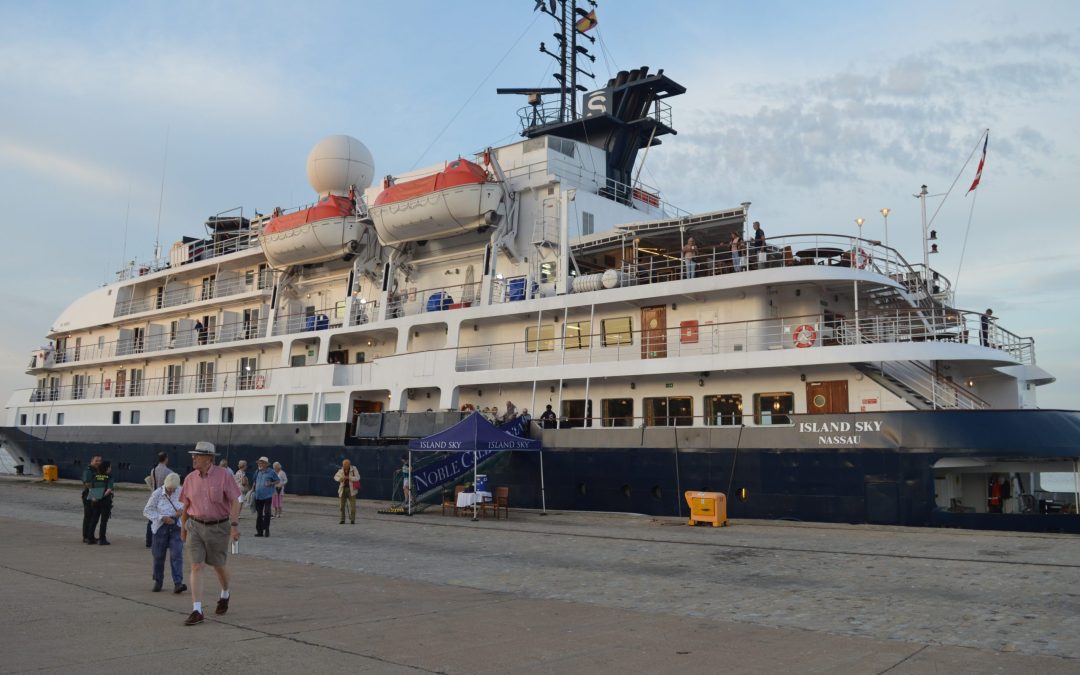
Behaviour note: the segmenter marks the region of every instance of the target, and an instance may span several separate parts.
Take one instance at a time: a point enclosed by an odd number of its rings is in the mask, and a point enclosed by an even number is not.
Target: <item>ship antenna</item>
[[[155,237],[154,252],[154,267],[157,268],[160,260],[161,249],[160,242],[160,233],[164,191],[166,176],[167,159],[171,126],[169,125],[166,132],[160,188],[159,191],[159,204]]]

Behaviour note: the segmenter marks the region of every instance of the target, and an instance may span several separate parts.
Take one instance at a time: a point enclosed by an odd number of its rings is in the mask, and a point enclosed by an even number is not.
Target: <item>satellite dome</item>
[[[360,192],[371,185],[374,172],[374,164],[372,154],[361,141],[346,135],[333,135],[325,138],[318,142],[310,152],[307,162],[307,172],[309,183],[320,196],[331,194],[345,196],[350,185],[355,185]]]

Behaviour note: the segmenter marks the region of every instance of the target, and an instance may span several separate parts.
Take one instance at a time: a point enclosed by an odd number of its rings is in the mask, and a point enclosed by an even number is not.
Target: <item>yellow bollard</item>
[[[43,465],[42,469],[43,475],[43,480],[48,481],[54,481],[58,480],[58,467],[55,465]]]

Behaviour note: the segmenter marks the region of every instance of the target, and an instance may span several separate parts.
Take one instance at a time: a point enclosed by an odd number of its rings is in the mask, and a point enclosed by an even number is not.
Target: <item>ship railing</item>
[[[813,348],[868,343],[894,343],[933,341],[961,343],[972,338],[960,328],[971,324],[973,313],[918,310],[878,312],[860,319],[857,333],[855,321],[831,314],[802,315],[749,321],[717,323],[682,322],[680,326],[661,329],[631,330],[629,321],[614,328],[592,325],[586,320],[570,320],[527,327],[524,341],[456,347],[455,366],[458,371],[478,371],[626,361],[790,349]],[[990,347],[1007,352],[1015,360],[1022,362],[1034,352],[1030,338],[1003,339],[1013,334],[999,329],[990,333]]]
[[[664,201],[660,191],[639,181],[635,181],[632,185],[620,182],[607,177],[599,190],[598,194],[615,202],[641,210],[663,214],[668,217],[675,218],[685,217],[693,214]]]
[[[155,354],[183,348],[227,343],[260,338],[266,334],[267,321],[265,317],[216,324],[213,328],[204,326],[172,331],[169,327],[161,326],[161,333],[149,335],[145,332],[140,336],[133,336],[107,342],[68,348],[54,353],[53,360],[54,364],[65,364],[96,361],[142,354]]]
[[[943,377],[922,363],[915,361],[882,361],[873,363],[883,375],[903,383],[916,395],[929,402],[936,409],[965,409],[972,410],[989,408],[990,404],[970,391]]]
[[[32,390],[31,401],[97,400],[215,393],[223,395],[245,391],[257,392],[270,386],[273,371],[269,369],[246,369],[242,371],[218,372],[204,372],[192,374],[146,378],[141,377],[118,379],[104,376],[77,384],[70,384],[48,390]]]
[[[226,279],[220,278],[190,285],[166,285],[160,295],[156,295],[156,289],[145,289],[152,293],[146,296],[116,303],[114,318],[149,311],[176,307],[192,303],[216,299],[258,290],[266,290],[272,286],[272,272],[268,269],[259,273],[245,274]]]
[[[474,283],[460,284],[403,292],[391,297],[387,304],[386,318],[390,319],[405,316],[470,307],[479,303],[481,284],[475,281]]]
[[[349,326],[358,326],[366,324],[379,318],[379,302],[376,300],[369,300],[361,298],[354,303],[349,320]]]
[[[333,305],[296,313],[277,315],[274,326],[273,335],[282,335],[325,330],[342,326],[344,322],[344,302]]]
[[[256,232],[245,231],[238,234],[214,240],[203,239],[184,244],[179,256],[171,260],[162,260],[138,263],[133,261],[115,274],[116,281],[124,281],[140,277],[166,269],[174,269],[192,262],[211,259],[255,247],[259,245]]]

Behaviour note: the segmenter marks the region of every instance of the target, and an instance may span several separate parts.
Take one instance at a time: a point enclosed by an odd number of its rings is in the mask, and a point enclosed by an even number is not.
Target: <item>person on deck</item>
[[[684,279],[691,279],[695,277],[696,262],[696,258],[698,254],[698,249],[694,238],[690,237],[682,248],[682,255],[684,270]]]
[[[753,226],[754,232],[753,241],[750,247],[750,264],[749,269],[759,269],[760,265],[760,260],[759,256],[765,247],[765,234],[758,221],[754,221]]]

